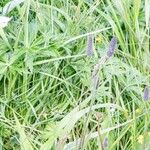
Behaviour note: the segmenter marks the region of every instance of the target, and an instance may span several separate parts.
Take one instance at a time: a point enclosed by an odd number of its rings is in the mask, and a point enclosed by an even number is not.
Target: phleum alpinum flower
[[[107,55],[108,57],[112,57],[113,53],[114,54],[117,43],[117,39],[114,37],[113,37],[110,42],[108,52],[107,50]]]
[[[94,40],[93,35],[89,35],[87,38],[87,46],[86,51],[88,57],[89,55],[89,57],[93,55],[94,51]]]

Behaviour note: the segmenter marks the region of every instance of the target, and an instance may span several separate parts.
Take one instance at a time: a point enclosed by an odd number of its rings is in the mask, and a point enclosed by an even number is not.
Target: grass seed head
[[[149,88],[146,86],[144,89],[144,96],[143,97],[144,101],[148,101],[149,99]]]
[[[105,138],[103,144],[103,145],[105,148],[108,147],[108,138]]]
[[[87,56],[91,57],[93,55],[94,49],[94,42],[93,35],[89,35],[87,38],[87,51],[86,49]]]
[[[107,55],[108,57],[112,57],[113,53],[114,54],[117,43],[117,39],[114,37],[113,37],[110,42],[108,52],[107,50]]]

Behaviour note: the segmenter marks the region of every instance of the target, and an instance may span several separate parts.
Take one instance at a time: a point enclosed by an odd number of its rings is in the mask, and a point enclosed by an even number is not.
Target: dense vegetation
[[[148,150],[150,147],[150,105],[149,100],[150,44],[150,0],[46,0],[25,0],[20,3],[16,0],[13,4],[8,0],[0,0],[0,8],[1,16],[6,16],[11,18],[6,27],[0,27],[0,150],[4,149],[9,150],[52,150],[74,150],[78,149],[95,150],[101,149],[118,150]],[[114,39],[117,44],[111,44]],[[113,45],[114,49],[109,53]]]

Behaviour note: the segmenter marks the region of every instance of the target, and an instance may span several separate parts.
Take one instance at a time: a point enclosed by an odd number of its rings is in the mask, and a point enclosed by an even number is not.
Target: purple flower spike
[[[86,51],[88,57],[89,55],[89,57],[93,55],[94,47],[94,40],[92,35],[89,35],[87,39],[87,50]]]
[[[103,145],[105,148],[108,147],[108,138],[105,138],[103,144]]]
[[[146,86],[144,89],[144,97],[143,95],[144,101],[150,100],[149,99],[149,88]]]
[[[107,52],[107,56],[110,57],[113,55],[117,44],[117,39],[114,37],[113,37],[110,42],[109,46],[109,50]]]

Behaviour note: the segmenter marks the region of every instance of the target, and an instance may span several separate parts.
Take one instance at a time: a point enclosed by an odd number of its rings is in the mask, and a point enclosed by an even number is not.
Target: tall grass
[[[45,150],[55,149],[60,150],[66,150],[85,149],[89,150],[106,149],[112,150],[129,149],[145,149],[150,147],[149,141],[150,137],[150,124],[149,120],[150,108],[149,101],[143,98],[145,86],[149,87],[149,73],[150,63],[149,59],[150,25],[150,17],[149,13],[150,7],[150,0],[143,0],[125,1],[121,0],[56,0],[26,0],[19,3],[10,9],[8,0],[4,0],[0,2],[1,14],[11,17],[11,20],[6,28],[0,28],[0,131],[0,149]],[[110,40],[114,35],[117,40],[117,46],[112,57],[105,59],[109,48]],[[90,54],[86,54],[89,40],[86,40],[92,35],[93,39]],[[94,79],[92,74],[97,63],[98,65],[98,71]],[[94,91],[92,85],[96,80],[96,87]]]

